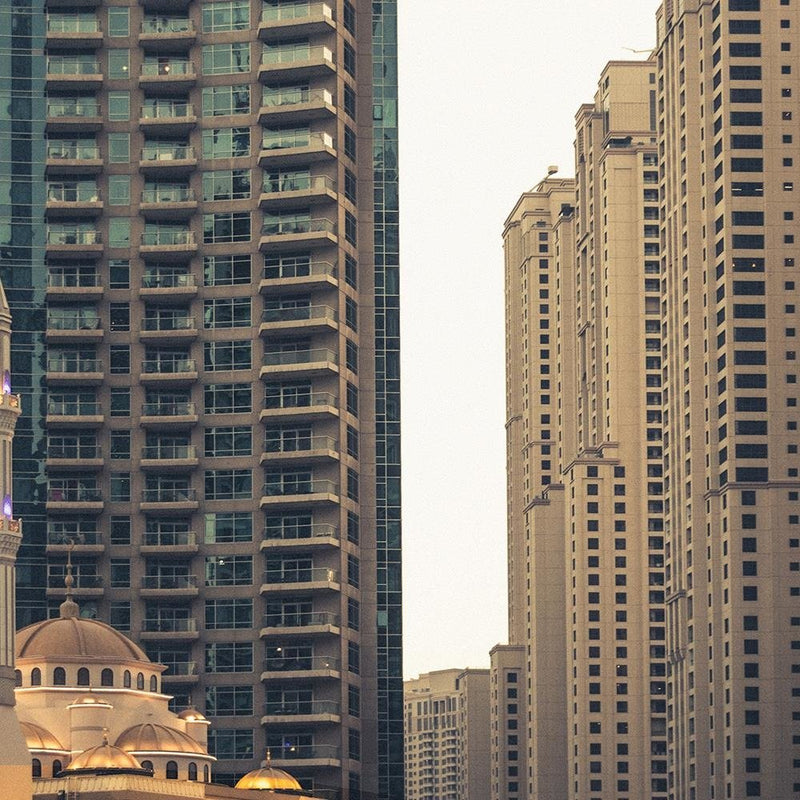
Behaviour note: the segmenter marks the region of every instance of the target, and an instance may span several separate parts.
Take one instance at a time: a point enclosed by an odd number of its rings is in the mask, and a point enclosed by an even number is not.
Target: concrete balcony
[[[262,423],[310,421],[339,416],[339,410],[335,395],[327,392],[315,392],[294,397],[291,404],[281,404],[281,398],[267,398],[260,413],[260,419]]]
[[[276,88],[264,87],[261,105],[259,109],[259,120],[262,125],[294,123],[300,125],[316,120],[335,118],[337,111],[332,93],[328,89],[282,88]]]
[[[97,132],[102,128],[103,122],[100,104],[93,98],[69,99],[49,98],[46,105],[46,121],[45,128],[47,132],[79,133]]]
[[[312,725],[321,724],[338,724],[341,720],[340,706],[338,702],[327,700],[311,700],[309,701],[281,702],[266,702],[264,708],[264,714],[261,719],[261,725],[270,725],[290,722],[294,724]]]
[[[140,380],[143,384],[152,385],[188,385],[198,380],[198,372],[195,360],[190,358],[178,358],[176,359],[146,359],[142,362]]]
[[[272,132],[268,131],[263,138],[259,158],[259,166],[270,171],[283,167],[299,166],[303,167],[322,162],[335,160],[337,156],[333,138],[330,134],[323,132],[304,132],[293,134],[288,134],[278,131]]]
[[[171,95],[187,92],[196,85],[196,73],[194,64],[191,60],[169,59],[159,59],[158,62],[146,62],[142,64],[139,80],[139,86],[146,91],[148,95]]]
[[[260,207],[265,211],[318,206],[337,202],[336,182],[328,176],[318,175],[316,176],[290,176],[273,179],[265,178],[259,201]]]
[[[139,126],[144,134],[156,136],[163,134],[175,135],[182,134],[188,134],[197,124],[197,117],[193,105],[180,100],[171,101],[167,100],[162,100],[155,102],[146,100],[139,116]]]
[[[62,91],[74,89],[87,90],[98,90],[102,85],[103,79],[102,70],[99,61],[93,60],[84,61],[54,56],[47,58],[45,78],[46,89]]]
[[[162,230],[154,232],[146,232],[142,234],[139,255],[148,260],[156,260],[161,263],[168,262],[182,262],[190,260],[199,248],[193,231],[179,229],[177,230]]]
[[[191,316],[164,316],[162,317],[146,317],[141,320],[139,337],[141,341],[149,342],[156,341],[169,342],[194,340],[198,336],[198,331],[195,318]]]
[[[337,311],[333,307],[324,305],[314,306],[309,305],[289,308],[269,308],[264,310],[262,314],[262,320],[259,331],[262,336],[271,336],[287,334],[308,334],[334,332],[338,330]]]
[[[191,641],[199,638],[196,619],[145,619],[140,630],[140,639],[150,641],[172,641]]]
[[[278,218],[273,220],[265,219],[259,243],[259,247],[262,252],[269,253],[279,247],[282,252],[303,251],[335,246],[338,242],[335,222],[331,220],[322,218],[315,218],[302,220],[296,219],[289,219],[283,220]]]
[[[286,593],[311,592],[320,590],[341,591],[340,577],[336,570],[321,567],[316,568],[289,570],[268,570],[264,572],[260,591],[261,595]]]
[[[95,575],[82,575],[79,573],[73,576],[74,583],[72,589],[73,596],[87,598],[98,598],[104,596],[104,588],[101,576]],[[66,592],[64,584],[64,577],[60,575],[50,575],[48,578],[48,585],[46,591],[46,597],[66,597]]]
[[[264,509],[290,508],[300,506],[306,506],[332,504],[340,503],[339,489],[336,483],[329,480],[313,479],[302,481],[266,482],[263,487],[259,506]]]
[[[198,204],[194,191],[188,187],[158,189],[147,189],[142,192],[139,209],[141,215],[147,220],[158,220],[187,221],[196,211]]]
[[[52,268],[47,276],[46,297],[49,302],[98,302],[102,297],[104,292],[99,275],[94,271],[94,266],[90,266],[92,273],[74,266],[64,269]]]
[[[71,539],[62,533],[48,532],[46,548],[46,553],[50,555],[62,555],[66,556],[68,552],[73,552],[74,556],[85,556],[102,555],[106,548],[99,531],[83,532]]]
[[[271,750],[271,758],[273,766],[295,773],[303,768],[322,767],[339,768],[342,762],[340,748],[334,745],[288,745],[282,748]]]
[[[69,485],[61,488],[49,488],[47,493],[46,508],[47,513],[60,513],[93,515],[103,513],[104,503],[100,489],[95,486],[73,486]]]
[[[290,527],[264,527],[263,538],[259,548],[263,551],[282,551],[301,550],[305,552],[318,548],[338,548],[340,544],[338,529],[333,525],[322,523],[314,523],[305,525],[298,525]]]
[[[312,377],[321,373],[339,374],[337,353],[327,348],[314,348],[309,350],[285,351],[268,351],[264,353],[263,362],[260,372],[261,379],[271,380],[277,377],[295,378],[306,377]]]
[[[64,144],[54,141],[47,144],[45,168],[47,176],[58,175],[93,175],[101,172],[103,165],[99,148],[94,144],[78,145]]]
[[[156,470],[160,472],[189,472],[198,466],[198,459],[195,445],[158,445],[156,446],[145,446],[142,450],[140,467],[144,470]]]
[[[102,449],[99,445],[76,445],[59,447],[49,446],[46,453],[45,467],[49,471],[68,470],[73,472],[77,469],[84,471],[96,471],[102,468],[104,464]]]
[[[64,187],[54,187],[50,186],[48,192],[45,207],[45,214],[48,219],[67,218],[76,219],[95,218],[99,216],[104,208],[99,191],[96,187],[92,190],[79,189],[74,191]]]
[[[273,636],[286,636],[297,635],[306,636],[324,634],[340,635],[340,620],[339,615],[331,612],[299,612],[297,613],[275,614],[265,614],[260,632],[260,637]]]
[[[102,340],[104,333],[99,319],[78,314],[74,315],[52,313],[55,309],[51,309],[46,322],[45,339],[49,342],[97,342]]]
[[[167,671],[161,675],[162,682],[170,685],[177,684],[195,684],[199,682],[198,666],[196,662],[190,661],[184,662],[172,662],[167,664]]]
[[[147,488],[142,491],[142,498],[139,508],[144,513],[152,513],[162,515],[184,515],[189,514],[199,508],[196,489],[188,487],[183,488],[160,487],[156,488]]]
[[[153,403],[146,403],[142,405],[140,424],[144,428],[157,430],[162,429],[170,430],[190,428],[198,423],[198,416],[194,402],[155,402]]]
[[[65,402],[49,401],[45,419],[48,430],[59,428],[97,428],[102,426],[105,418],[100,404],[95,401],[71,401]]]
[[[335,32],[335,24],[332,7],[324,2],[308,2],[293,4],[264,4],[261,21],[258,30],[259,38],[266,42],[296,38],[311,38]]]
[[[193,21],[185,17],[172,18],[160,15],[144,18],[140,27],[139,44],[145,53],[173,53],[188,52],[192,45],[196,42],[197,34]]]
[[[263,53],[259,71],[259,79],[265,83],[302,81],[336,75],[336,66],[332,50],[325,46],[310,46],[306,44],[286,45],[267,46]]]
[[[162,597],[181,598],[192,598],[198,596],[199,592],[197,577],[193,575],[152,575],[142,577],[141,581],[140,596],[144,598]]]
[[[266,439],[260,461],[262,465],[278,463],[282,464],[301,465],[330,461],[338,461],[340,457],[336,439],[328,436],[311,436],[309,437],[286,441]]]
[[[46,47],[48,52],[63,50],[88,50],[100,48],[103,41],[103,35],[97,17],[75,16],[71,19],[55,17],[46,19]]]
[[[55,230],[48,229],[46,237],[46,255],[63,259],[68,258],[85,259],[89,256],[99,257],[103,251],[102,239],[99,230],[77,228],[71,229],[60,228]]]
[[[265,295],[272,296],[279,294],[292,294],[338,288],[339,284],[337,268],[334,264],[322,261],[310,261],[303,264],[294,263],[283,265],[265,266],[259,288],[260,292]]]
[[[196,535],[194,531],[180,531],[174,532],[144,533],[139,552],[141,556],[157,556],[161,559],[174,558],[184,558],[196,554],[199,549]]]
[[[94,386],[101,384],[104,378],[103,363],[98,359],[87,357],[66,355],[62,356],[51,356],[47,359],[46,370],[46,378],[48,385],[63,385],[78,384]]]
[[[139,168],[145,175],[156,179],[180,177],[185,179],[197,166],[197,160],[194,148],[188,145],[158,146],[149,145],[143,148],[140,155]],[[175,124],[179,124],[180,120],[186,118],[178,118]]]
[[[187,273],[180,273],[162,272],[164,273],[145,274],[142,278],[140,293],[140,298],[151,304],[165,303],[170,304],[190,300],[196,296],[198,292],[196,279],[194,275]]]
[[[335,657],[317,656],[289,658],[283,658],[279,656],[265,658],[261,675],[261,681],[283,681],[300,680],[307,681],[325,679],[339,679],[341,675],[339,659]]]

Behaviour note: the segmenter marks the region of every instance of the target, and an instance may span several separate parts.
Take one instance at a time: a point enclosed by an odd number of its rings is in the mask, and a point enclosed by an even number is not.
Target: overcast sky
[[[549,164],[560,165],[560,176],[573,176],[574,115],[580,104],[592,101],[601,69],[609,60],[640,59],[655,45],[655,12],[659,0],[502,0],[495,4],[470,0],[400,0],[401,263],[402,267],[404,586],[405,676],[454,667],[488,667],[490,647],[506,640],[504,353],[502,225],[519,196],[543,178]]]

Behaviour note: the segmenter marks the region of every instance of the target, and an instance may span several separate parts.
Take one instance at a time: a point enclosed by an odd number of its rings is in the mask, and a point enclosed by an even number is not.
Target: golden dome
[[[276,791],[284,790],[301,791],[302,787],[294,777],[283,770],[267,765],[244,775],[234,786],[238,789],[264,789]]]
[[[158,752],[180,753],[209,756],[207,751],[195,740],[187,734],[179,730],[163,725],[155,723],[144,723],[128,728],[117,737],[116,746],[127,752],[149,753]]]
[[[188,708],[178,714],[179,718],[187,722],[203,722],[208,723],[208,721],[202,713],[193,708]]]
[[[97,620],[82,618],[76,615],[66,616],[62,605],[62,617],[45,620],[28,626],[16,633],[16,658],[30,660],[92,663],[96,662],[105,663],[140,661],[150,663],[144,651],[126,637],[108,625]]]
[[[62,752],[67,752],[53,734],[42,727],[33,723],[20,721],[20,725],[29,750],[33,751],[50,750]]]
[[[76,756],[65,769],[63,773],[91,772],[122,771],[126,772],[133,771],[150,774],[148,770],[144,770],[136,758],[117,747],[110,745],[106,739],[104,743],[84,751]]]
[[[70,704],[70,707],[75,706],[83,706],[94,705],[109,708],[113,708],[113,706],[107,701],[98,697],[90,692],[79,696]]]

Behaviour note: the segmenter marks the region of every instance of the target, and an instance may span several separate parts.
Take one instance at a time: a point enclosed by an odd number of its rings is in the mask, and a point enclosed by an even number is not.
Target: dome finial
[[[72,550],[74,549],[75,543],[73,539],[69,539],[65,579],[66,597],[65,601],[60,606],[60,617],[64,619],[79,617],[79,607],[76,602],[72,599],[72,589],[74,585],[74,579],[72,571]]]
[[[267,768],[271,768],[271,752],[269,748],[267,748],[266,753],[266,766]]]
[[[103,743],[103,745],[108,745],[109,743],[109,729],[105,726],[102,731]]]

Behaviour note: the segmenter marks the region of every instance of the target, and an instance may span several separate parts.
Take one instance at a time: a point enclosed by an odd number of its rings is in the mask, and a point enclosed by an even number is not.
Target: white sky
[[[558,164],[561,176],[573,176],[574,115],[580,104],[593,100],[599,75],[606,61],[646,57],[628,51],[654,48],[656,0],[467,0],[400,0],[400,46],[401,238],[403,385],[404,673],[407,678],[432,670],[459,667],[488,667],[490,647],[506,640],[504,352],[502,225],[520,194],[544,177],[548,164]]]

